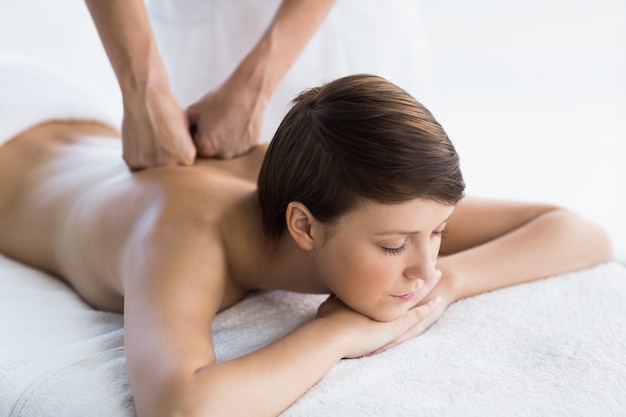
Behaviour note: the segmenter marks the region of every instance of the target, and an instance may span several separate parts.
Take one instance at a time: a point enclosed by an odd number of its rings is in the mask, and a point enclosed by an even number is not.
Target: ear
[[[286,222],[288,231],[298,246],[302,249],[308,251],[315,249],[315,240],[316,230],[319,226],[319,224],[315,218],[304,204],[300,202],[292,202],[288,204],[286,212]]]

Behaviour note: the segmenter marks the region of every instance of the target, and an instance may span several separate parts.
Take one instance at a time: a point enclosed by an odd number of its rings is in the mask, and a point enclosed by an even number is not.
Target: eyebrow
[[[389,235],[398,235],[405,236],[416,235],[422,232],[421,231],[395,230],[390,230],[392,231],[387,231],[375,233],[374,235],[378,236]],[[453,213],[444,220],[439,224],[440,227],[440,225],[445,223],[451,218]]]
[[[399,231],[388,231],[376,233],[374,235],[378,236],[391,235],[403,235],[405,236],[416,235],[420,233],[420,231],[403,231],[397,230]]]

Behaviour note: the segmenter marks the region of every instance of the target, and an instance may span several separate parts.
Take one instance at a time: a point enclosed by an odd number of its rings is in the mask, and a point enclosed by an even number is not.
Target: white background
[[[432,87],[427,95],[419,97],[446,129],[460,153],[469,194],[524,200],[552,202],[572,209],[602,224],[611,233],[619,260],[626,261],[626,0],[474,0],[425,0],[420,2],[430,55],[424,57],[424,63],[432,68]],[[120,95],[113,75],[83,1],[77,0],[3,0],[0,6],[0,53],[35,55],[65,68],[111,103],[121,115]]]

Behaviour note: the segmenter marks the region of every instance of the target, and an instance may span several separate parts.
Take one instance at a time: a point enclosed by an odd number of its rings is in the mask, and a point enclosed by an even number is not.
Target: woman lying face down
[[[112,130],[90,123],[49,123],[33,128],[0,148],[0,252],[63,277],[93,307],[124,312],[127,363],[138,416],[203,415],[277,415],[316,383],[338,360],[373,354],[424,332],[456,299],[593,265],[611,259],[611,245],[602,229],[568,211],[549,205],[495,201],[466,197],[457,153],[446,134],[428,111],[404,91],[380,77],[356,74],[307,91],[298,96],[268,148],[259,147],[242,157],[230,160],[199,160],[194,167],[165,167],[130,173],[119,157],[120,144]],[[234,360],[216,363],[210,330],[214,315],[244,298],[249,291],[274,289],[332,294],[320,307],[317,317],[271,345]]]

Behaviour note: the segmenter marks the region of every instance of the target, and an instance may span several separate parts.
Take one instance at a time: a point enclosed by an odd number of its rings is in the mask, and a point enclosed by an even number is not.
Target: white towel
[[[419,337],[373,357],[341,361],[315,386],[282,415],[285,417],[322,416],[434,416],[568,416],[624,417],[626,413],[626,268],[615,263],[500,290],[463,300],[451,305],[438,322]],[[262,294],[220,315],[215,326],[216,349],[221,359],[231,358],[253,350],[282,335],[314,315],[321,297],[279,293]]]
[[[88,120],[97,121],[119,129],[119,120],[112,105],[104,103],[84,85],[70,78],[67,74],[45,62],[24,56],[0,56],[0,146],[8,140],[31,127],[43,122],[51,120]]]
[[[451,305],[437,323],[420,336],[373,357],[341,361],[315,386],[283,413],[283,417],[328,416],[505,416],[622,417],[626,407],[626,269],[615,262],[585,270],[500,290],[463,300]],[[0,256],[0,416],[29,417],[53,416],[130,417],[135,416],[125,363],[121,315],[94,311],[82,302],[71,289],[52,277]],[[313,317],[324,296],[295,294],[277,291],[256,294],[217,316],[213,328],[215,348],[220,362],[255,350],[279,338]]]

